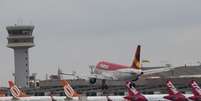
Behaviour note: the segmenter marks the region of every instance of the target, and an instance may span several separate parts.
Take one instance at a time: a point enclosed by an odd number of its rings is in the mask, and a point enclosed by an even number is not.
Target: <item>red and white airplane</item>
[[[162,68],[158,69],[144,70],[141,69],[140,57],[141,47],[142,46],[138,45],[135,53],[134,60],[133,60],[131,65],[129,66],[127,66],[119,64],[112,63],[104,61],[102,61],[98,62],[95,68],[94,73],[89,76],[86,76],[88,77],[83,79],[89,80],[91,84],[95,84],[97,79],[99,79],[103,80],[102,85],[104,85],[104,82],[107,80],[123,80],[127,81],[129,80],[134,81],[138,80],[141,75],[146,74],[151,74],[166,71],[168,71],[172,68],[165,68],[167,67],[160,69]],[[82,78],[84,76],[78,76]]]
[[[172,101],[188,101],[188,100],[181,92],[177,90],[170,80],[169,79],[166,83],[166,84],[168,91],[169,95],[165,96],[164,97],[164,98],[169,100]]]
[[[194,101],[201,101],[201,90],[197,83],[195,82],[197,81],[192,80],[190,84],[190,85],[192,89],[193,96],[192,96],[188,98]]]

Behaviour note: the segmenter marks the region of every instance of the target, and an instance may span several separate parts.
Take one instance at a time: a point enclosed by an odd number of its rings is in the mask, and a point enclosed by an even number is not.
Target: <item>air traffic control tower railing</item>
[[[33,33],[34,26],[26,25],[16,25],[12,26],[7,26],[6,28],[8,32],[8,36],[7,38],[8,42],[7,47],[14,49],[14,55],[15,73],[14,72],[15,81],[16,85],[20,87],[28,87],[29,83],[29,62],[28,49],[34,46],[34,40],[33,42],[34,37],[32,35],[32,31]]]

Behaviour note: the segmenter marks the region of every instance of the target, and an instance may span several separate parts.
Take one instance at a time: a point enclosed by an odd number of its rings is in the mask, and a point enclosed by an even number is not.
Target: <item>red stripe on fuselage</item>
[[[102,61],[100,62],[96,65],[96,69],[101,70],[105,70],[112,71],[120,69],[129,68],[131,67],[123,65],[110,63],[108,62]]]

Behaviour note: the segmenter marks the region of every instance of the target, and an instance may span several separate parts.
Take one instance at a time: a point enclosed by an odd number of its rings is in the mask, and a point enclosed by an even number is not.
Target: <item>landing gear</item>
[[[102,80],[102,84],[101,88],[102,90],[107,89],[108,89],[108,85],[106,84],[106,80],[104,79]]]
[[[130,87],[134,87],[135,88],[136,87],[135,82],[136,81],[140,78],[140,75],[141,77],[144,73],[142,71],[141,73],[137,75],[135,79],[131,81]]]

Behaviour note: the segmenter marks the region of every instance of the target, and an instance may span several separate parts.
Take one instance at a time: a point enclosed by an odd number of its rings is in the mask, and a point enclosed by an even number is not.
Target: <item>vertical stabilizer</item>
[[[136,51],[134,58],[134,59],[131,66],[132,68],[141,69],[140,56],[141,47],[142,46],[138,45]]]
[[[68,81],[64,80],[61,80],[60,82],[63,87],[65,95],[69,98],[75,97],[80,95],[71,87],[71,86]]]
[[[192,89],[192,92],[194,96],[201,96],[201,90],[197,83],[195,82],[197,81],[192,80],[190,84]]]
[[[128,95],[123,98],[129,101],[149,101],[145,98],[144,94],[143,96],[137,89],[136,90],[132,83],[132,81],[127,81],[126,84],[126,86],[128,90]]]
[[[8,81],[10,90],[11,93],[14,98],[25,97],[27,97],[27,95],[18,88],[13,82],[14,81]]]
[[[168,88],[168,93],[171,95],[177,94],[178,92],[174,85],[173,84],[171,80],[169,80],[166,82],[167,90]]]

